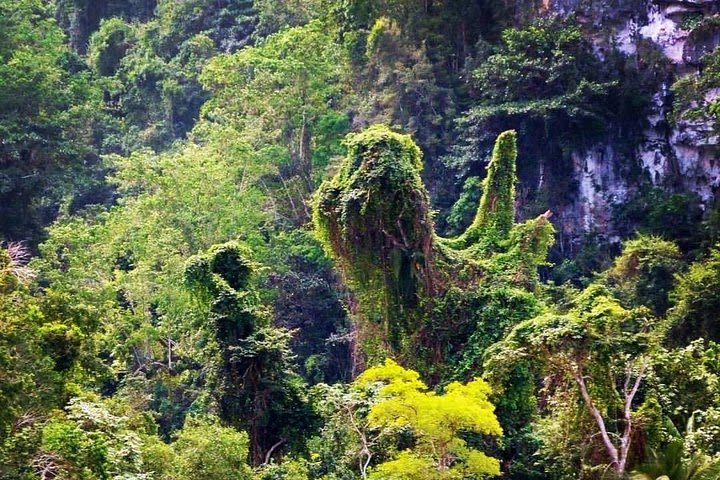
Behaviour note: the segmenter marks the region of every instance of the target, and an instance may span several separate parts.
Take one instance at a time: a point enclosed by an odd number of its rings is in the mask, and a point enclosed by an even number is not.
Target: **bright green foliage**
[[[465,234],[466,242],[475,242],[480,235],[495,234],[498,241],[504,240],[514,223],[515,215],[515,193],[517,148],[516,143],[516,132],[511,130],[502,133],[497,137],[485,178],[482,187],[483,193],[475,219]]]
[[[2,443],[25,423],[33,423],[37,416],[44,414],[58,402],[65,398],[73,382],[80,382],[94,374],[90,370],[94,362],[91,337],[98,327],[95,311],[87,305],[51,289],[34,294],[29,287],[35,287],[33,280],[34,272],[25,265],[28,255],[27,251],[19,244],[11,244],[8,249],[0,248],[0,379],[0,456],[4,455]]]
[[[172,446],[177,456],[177,465],[172,466],[175,473],[172,478],[180,480],[224,480],[228,479],[249,480],[253,478],[251,471],[247,464],[248,450],[248,435],[228,427],[221,426],[219,422],[211,418],[200,418],[188,417],[185,425]]]
[[[265,221],[264,212],[256,206],[263,204],[263,195],[255,183],[262,174],[273,171],[271,165],[262,164],[245,143],[234,138],[235,132],[216,130],[204,145],[189,144],[179,151],[158,156],[146,151],[137,152],[127,158],[114,157],[116,167],[115,180],[123,197],[121,204],[108,211],[59,222],[51,229],[50,239],[42,247],[44,258],[37,266],[44,278],[59,290],[84,299],[98,308],[109,321],[106,330],[109,351],[118,369],[145,370],[157,360],[165,363],[167,359],[166,340],[171,337],[177,343],[174,355],[180,357],[200,354],[192,345],[205,333],[195,325],[201,314],[182,282],[184,263],[190,254],[238,236],[254,247],[262,245],[261,234],[255,227]]]
[[[191,480],[236,478],[240,480],[253,478],[248,463],[248,435],[220,425],[216,417],[189,417],[173,443],[169,445],[162,443],[155,433],[156,429],[151,417],[118,400],[102,400],[90,393],[71,399],[65,413],[57,412],[41,429],[39,451],[35,457],[35,467],[38,471],[51,472],[58,480],[96,480],[122,478]]]
[[[201,77],[204,86],[214,95],[203,109],[204,114],[216,121],[228,122],[244,132],[249,141],[259,148],[282,147],[289,162],[290,171],[301,176],[303,191],[310,191],[314,183],[313,168],[325,168],[339,140],[348,128],[347,118],[339,108],[339,100],[344,91],[343,81],[347,62],[343,49],[334,43],[327,25],[317,20],[301,27],[289,28],[271,35],[255,47],[243,49],[232,55],[222,55],[215,58],[205,68]],[[323,143],[323,149],[314,148],[317,143]]]
[[[720,248],[716,247],[711,252],[707,259],[694,263],[686,273],[679,276],[677,288],[671,293],[676,306],[668,313],[673,325],[670,336],[672,342],[701,337],[716,341],[720,340],[720,335],[718,315],[720,309]]]
[[[487,355],[489,366],[501,366],[506,361],[512,358],[530,357],[540,359],[550,368],[558,368],[566,374],[571,374],[572,368],[589,369],[613,369],[619,366],[611,364],[614,354],[619,365],[624,365],[625,353],[631,353],[630,362],[636,363],[653,348],[658,340],[657,333],[652,331],[656,321],[646,308],[626,309],[610,295],[606,288],[598,285],[592,285],[578,295],[573,304],[573,309],[565,314],[547,313],[517,325],[504,340],[495,346]],[[606,375],[597,375],[596,381],[607,382]]]
[[[706,236],[698,226],[709,203],[654,177],[655,187],[641,187],[636,147],[646,126],[646,101],[677,73],[652,42],[632,36],[638,52],[625,54],[613,44],[626,12],[644,8],[644,1],[619,0],[609,13],[603,2],[563,2],[563,18],[551,15],[558,2],[359,0],[0,0],[0,241],[27,238],[31,249],[41,240],[40,227],[59,217],[29,267],[25,250],[12,242],[0,249],[0,480],[247,480],[477,479],[502,472],[508,479],[594,480],[631,471],[648,446],[649,478],[687,478],[720,452],[720,350],[717,324],[720,252],[702,252],[713,240],[715,212],[709,208]],[[601,142],[608,172],[626,182],[633,201],[607,212],[613,226],[596,237],[642,231],[679,242],[638,235],[613,263],[614,246],[589,247],[574,261],[584,290],[545,284],[547,254],[555,238],[549,212],[529,221],[514,221],[559,205],[563,230],[573,230],[569,212],[584,152]],[[718,123],[718,18],[693,11],[671,15],[689,33],[683,56],[701,71],[680,78],[672,90],[678,129]],[[458,179],[467,179],[459,201],[440,225],[452,238],[438,236],[434,214],[453,205]],[[561,260],[576,239],[564,236],[553,259]],[[420,374],[384,360],[390,353]],[[316,384],[350,379],[369,366],[355,383]],[[299,378],[298,361],[313,389]],[[683,255],[697,262],[686,272]],[[668,455],[654,454],[670,441]]]
[[[109,478],[121,478],[126,475],[140,474],[143,470],[142,446],[148,434],[152,435],[141,422],[133,423],[133,419],[123,414],[115,403],[102,401],[93,394],[72,398],[64,413],[56,413],[42,429],[41,436],[40,452],[37,457],[39,471],[54,472],[54,478],[65,480],[97,480]]]
[[[256,472],[255,479],[258,480],[309,480],[316,477],[308,477],[308,468],[305,461],[287,458],[278,464],[269,464],[262,467]]]
[[[468,178],[464,181],[462,191],[458,199],[453,205],[445,220],[450,228],[450,233],[454,234],[458,234],[465,230],[472,222],[477,213],[477,208],[481,195],[482,180],[478,177],[473,177]]]
[[[703,452],[708,455],[716,457],[720,454],[720,408],[715,407],[711,407],[701,412],[693,412],[691,419],[692,423],[690,428],[686,435],[685,440],[686,449],[692,451]]]
[[[408,429],[414,439],[414,447],[398,455],[395,459],[381,464],[373,469],[370,478],[375,479],[395,479],[418,480],[428,478],[447,479],[480,478],[500,474],[498,461],[471,447],[460,436],[461,431],[496,436],[502,435],[502,430],[493,412],[494,407],[488,400],[491,390],[485,382],[478,378],[464,385],[454,382],[447,386],[442,395],[429,391],[416,372],[403,368],[388,358],[383,365],[370,368],[356,379],[355,384],[359,386],[368,386],[380,381],[384,385],[378,390],[379,401],[371,407],[368,415],[369,425],[393,433]]]
[[[371,322],[384,323],[389,330],[389,340],[397,344],[400,333],[413,328],[405,323],[413,308],[417,306],[420,291],[429,292],[432,288],[432,259],[433,225],[428,206],[428,195],[420,179],[421,152],[408,136],[398,134],[383,126],[375,126],[359,134],[349,136],[346,141],[348,155],[336,176],[331,180],[323,183],[317,193],[314,208],[314,220],[318,237],[359,295]]]
[[[663,315],[670,306],[669,294],[673,287],[675,280],[674,276],[682,269],[681,255],[679,249],[674,243],[655,237],[641,235],[634,239],[623,243],[623,253],[616,258],[613,266],[604,274],[606,281],[613,289],[615,294],[627,305],[644,305],[651,309],[656,315]]]
[[[379,458],[386,458],[386,452],[393,449],[393,438],[384,438],[380,431],[370,427],[367,415],[370,408],[377,400],[374,389],[359,388],[354,384],[337,384],[333,385],[317,384],[311,392],[315,408],[323,416],[324,424],[319,435],[308,442],[308,449],[310,453],[309,472],[310,478],[337,479],[356,479],[358,473],[361,478],[366,478],[369,466]]]
[[[33,261],[41,281],[77,307],[89,307],[92,320],[103,325],[97,344],[102,359],[83,364],[89,376],[113,373],[122,375],[121,387],[151,398],[146,407],[156,414],[163,435],[168,440],[173,431],[180,428],[191,404],[195,412],[207,411],[207,395],[203,395],[209,373],[213,371],[215,354],[214,334],[207,319],[207,306],[197,301],[183,283],[184,262],[193,253],[237,237],[262,255],[266,244],[258,227],[266,223],[265,197],[258,184],[258,178],[274,171],[273,165],[256,156],[234,130],[219,128],[175,151],[159,155],[141,150],[127,158],[114,157],[115,181],[123,200],[109,211],[93,210],[81,216],[67,217],[53,227],[47,242],[42,245],[43,258]]]
[[[475,225],[479,228],[494,228],[501,234],[507,234],[514,222],[515,183],[516,179],[515,167],[517,155],[516,132],[511,130],[502,133],[497,137],[482,190],[488,194],[481,196],[481,200]]]
[[[550,212],[520,224],[514,224],[515,212],[515,195],[517,148],[516,132],[511,130],[502,133],[497,137],[490,162],[487,169],[487,175],[482,183],[482,196],[473,222],[461,236],[444,240],[443,244],[455,250],[465,250],[469,256],[480,257],[497,252],[497,259],[490,268],[500,274],[512,273],[518,283],[532,285],[535,275],[532,270],[544,262],[548,250],[554,241],[554,229],[548,220]]]

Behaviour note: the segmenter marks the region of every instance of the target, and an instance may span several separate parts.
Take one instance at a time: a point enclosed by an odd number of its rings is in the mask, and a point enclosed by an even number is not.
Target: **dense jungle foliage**
[[[720,203],[648,181],[612,213],[616,228],[612,235],[591,230],[582,238],[563,238],[550,210],[577,195],[571,155],[606,137],[619,145],[620,175],[642,177],[632,152],[658,85],[671,80],[675,122],[708,120],[715,135],[720,127],[720,47],[702,54],[698,73],[674,77],[651,44],[630,54],[614,47],[599,53],[576,16],[555,14],[528,1],[378,0],[0,0],[0,480],[303,480],[578,479],[719,480],[720,474]],[[711,35],[720,28],[719,16],[689,19],[696,35]]]

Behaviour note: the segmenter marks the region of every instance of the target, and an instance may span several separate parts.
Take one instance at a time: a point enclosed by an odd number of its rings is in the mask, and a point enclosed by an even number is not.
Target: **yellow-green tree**
[[[369,410],[368,421],[370,426],[392,435],[400,431],[411,431],[414,439],[414,447],[401,452],[392,459],[375,467],[370,474],[370,479],[397,480],[459,479],[480,478],[500,474],[499,461],[467,445],[459,433],[468,432],[496,436],[502,435],[502,430],[494,413],[494,407],[487,398],[491,393],[490,387],[482,380],[478,378],[464,385],[455,381],[446,387],[444,394],[428,391],[428,387],[420,380],[417,372],[405,369],[388,358],[383,365],[370,368],[355,381],[360,387],[383,383],[378,392],[380,400]]]

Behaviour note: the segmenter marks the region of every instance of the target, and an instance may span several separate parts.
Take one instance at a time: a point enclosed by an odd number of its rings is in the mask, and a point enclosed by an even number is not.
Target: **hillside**
[[[492,0],[0,0],[0,480],[122,480],[262,480],[605,479],[720,479],[720,6],[714,0]]]

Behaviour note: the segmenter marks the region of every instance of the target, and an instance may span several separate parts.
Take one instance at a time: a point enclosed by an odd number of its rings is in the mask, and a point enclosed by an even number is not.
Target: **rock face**
[[[616,230],[612,222],[612,209],[632,198],[643,182],[673,191],[696,193],[707,208],[720,189],[720,143],[717,120],[702,114],[687,119],[673,111],[673,97],[670,87],[674,81],[687,76],[702,75],[701,58],[720,46],[720,2],[716,0],[618,0],[610,7],[607,2],[574,0],[557,0],[546,3],[549,13],[564,15],[574,14],[593,41],[596,54],[602,58],[607,49],[616,49],[628,56],[647,51],[648,47],[659,53],[666,68],[665,78],[653,96],[644,131],[630,159],[641,170],[641,175],[628,176],[623,174],[615,141],[611,139],[582,151],[572,152],[574,182],[577,186],[573,201],[558,210],[559,228],[566,238],[576,238],[584,232],[595,231],[611,241],[615,239]],[[720,87],[704,92],[704,97],[688,107],[706,106],[720,97]]]

